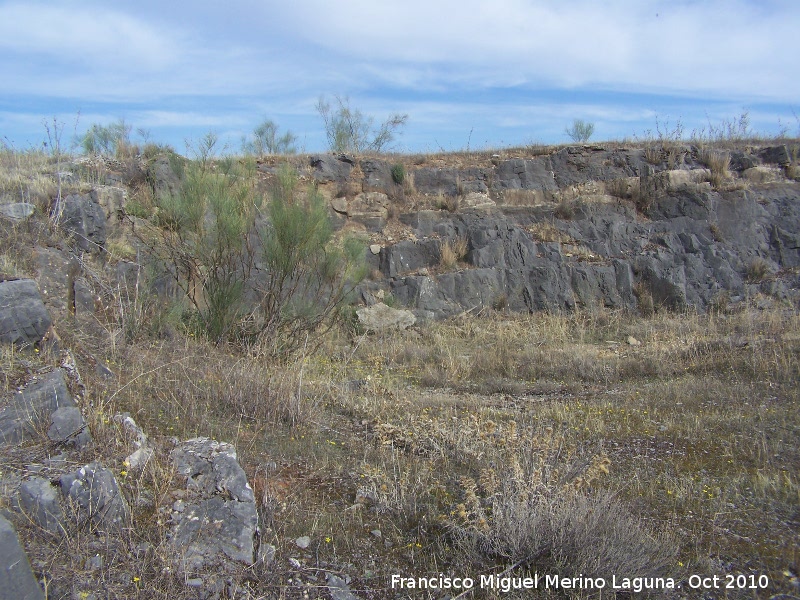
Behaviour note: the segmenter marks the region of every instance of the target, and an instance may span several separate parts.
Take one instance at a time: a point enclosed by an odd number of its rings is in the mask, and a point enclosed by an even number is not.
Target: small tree
[[[253,313],[257,325],[255,338],[261,351],[271,356],[289,356],[314,341],[338,320],[353,291],[367,274],[364,243],[353,236],[335,240],[324,198],[312,187],[303,196],[297,189],[297,173],[285,164],[279,174],[268,209],[269,226],[261,231],[263,269],[254,277],[257,295],[262,299],[258,310]]]
[[[158,211],[155,222],[158,227],[156,241],[150,244],[152,251],[168,264],[176,283],[191,304],[203,332],[214,342],[219,343],[233,333],[243,315],[244,283],[252,271],[254,260],[253,250],[248,243],[248,236],[254,225],[258,199],[244,179],[234,172],[214,173],[197,163],[191,163],[178,193],[161,197],[157,201]]]
[[[338,107],[334,108],[321,96],[316,107],[323,120],[329,147],[332,152],[381,152],[387,149],[395,139],[395,134],[407,123],[408,115],[396,113],[392,115],[385,121],[374,129],[374,118],[363,115],[359,109],[351,109],[348,99],[335,96]]]
[[[565,132],[574,142],[579,143],[587,142],[591,137],[593,135],[595,126],[594,123],[586,122],[580,119],[575,119],[571,127],[566,128]]]
[[[256,127],[253,132],[252,139],[243,138],[242,143],[242,148],[244,152],[261,157],[270,154],[294,154],[296,150],[295,144],[298,138],[288,130],[283,136],[278,136],[278,125],[268,119]]]
[[[355,238],[335,239],[323,197],[312,188],[303,195],[297,188],[297,174],[287,165],[281,170],[263,219],[258,218],[262,203],[244,169],[234,165],[215,171],[203,167],[198,161],[189,166],[179,193],[162,197],[157,201],[158,209],[152,228],[137,227],[137,235],[164,264],[191,305],[196,328],[214,342],[234,341],[255,352],[275,358],[287,359],[300,349],[313,350],[320,335],[336,322],[355,287],[366,275],[364,244]]]
[[[77,142],[85,154],[90,155],[116,156],[122,150],[130,145],[130,140],[131,126],[125,123],[125,119],[121,119],[106,126],[95,123],[89,129]]]

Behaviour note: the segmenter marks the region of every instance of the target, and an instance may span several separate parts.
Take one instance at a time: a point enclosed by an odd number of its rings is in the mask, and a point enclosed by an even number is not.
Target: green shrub
[[[124,118],[105,126],[95,123],[89,129],[77,142],[85,154],[90,155],[117,156],[124,152],[131,144],[130,138],[131,126],[125,123]]]
[[[398,185],[402,185],[405,180],[406,173],[405,168],[403,164],[398,163],[392,166],[391,171],[393,181]]]
[[[313,188],[300,194],[297,174],[287,165],[280,171],[265,216],[266,225],[256,225],[263,201],[244,172],[246,165],[233,162],[215,173],[196,163],[189,165],[179,193],[162,197],[156,202],[158,210],[154,219],[155,236],[139,233],[140,237],[165,264],[193,308],[189,323],[215,343],[231,341],[250,351],[286,359],[299,350],[312,350],[321,333],[335,323],[355,286],[366,276],[364,243],[354,238],[335,240],[324,200]]]

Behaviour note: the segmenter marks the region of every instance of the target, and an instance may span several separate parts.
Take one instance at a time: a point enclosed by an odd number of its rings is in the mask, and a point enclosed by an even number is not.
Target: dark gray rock
[[[158,157],[147,167],[146,176],[148,181],[156,198],[177,195],[180,191],[181,185],[183,159],[176,155],[168,156],[163,155]]]
[[[359,600],[359,597],[352,593],[345,579],[339,577],[333,574],[327,574],[327,584],[329,593],[331,596],[332,600]]]
[[[4,598],[19,600],[44,600],[45,596],[34,575],[27,557],[10,522],[0,514],[0,594]]]
[[[313,176],[317,181],[324,182],[336,182],[341,183],[347,180],[352,170],[353,166],[352,160],[348,160],[330,155],[314,155],[310,157],[310,165],[314,168]]]
[[[791,157],[786,145],[780,145],[778,146],[768,147],[761,150],[758,156],[766,163],[773,163],[781,166],[785,166],[791,163]]]
[[[560,150],[549,157],[556,184],[561,188],[583,184],[592,181],[608,181],[638,175],[640,163],[639,155],[623,150],[609,151],[601,147],[571,146]]]
[[[28,279],[0,282],[0,342],[25,346],[29,346],[38,343],[44,336],[52,324],[50,316],[44,305],[36,281]]]
[[[82,414],[79,408],[62,406],[53,412],[51,416],[51,424],[47,434],[49,439],[55,442],[74,446],[79,449],[85,448],[92,440],[92,438]]]
[[[427,195],[434,195],[441,194],[447,196],[457,196],[472,192],[481,193],[488,193],[487,181],[489,176],[486,170],[477,168],[464,169],[423,167],[413,171],[414,189],[419,193]]]
[[[47,478],[35,477],[22,483],[19,490],[19,506],[24,513],[43,529],[54,534],[63,534],[65,530],[63,512],[60,504],[58,491]]]
[[[63,211],[61,217],[60,224],[74,239],[77,246],[82,250],[93,253],[101,253],[104,249],[106,238],[106,216],[102,207],[89,195],[68,195],[63,202]]]
[[[130,519],[130,511],[126,500],[112,471],[95,462],[84,466],[72,473],[61,475],[60,484],[62,493],[70,504],[78,512],[82,519],[90,520],[97,526],[118,529],[125,527]]]
[[[51,415],[61,407],[76,407],[75,403],[66,385],[62,369],[57,369],[52,372],[42,376],[39,380],[30,384],[21,392],[14,394],[6,406],[0,412],[0,442],[7,444],[17,443],[28,437],[34,436],[51,425]]]
[[[514,159],[501,162],[497,167],[492,187],[496,190],[518,189],[552,191],[556,191],[558,188],[553,170],[553,166],[548,155],[528,160]]]
[[[429,239],[417,241],[405,241],[383,248],[380,252],[380,269],[383,274],[391,278],[398,277],[408,273],[416,271],[424,267],[431,267],[439,263],[439,250],[440,244],[439,240]]]
[[[360,166],[364,176],[363,183],[363,192],[381,192],[390,195],[394,190],[397,184],[393,181],[390,164],[384,161],[373,159],[364,159],[360,161]]]
[[[760,163],[759,159],[751,154],[739,151],[735,151],[730,153],[730,170],[740,173],[748,169],[758,166]]]
[[[182,573],[188,573],[211,567],[226,567],[230,561],[252,565],[256,559],[258,527],[258,519],[253,492],[237,459],[235,449],[229,444],[204,438],[195,438],[185,442],[173,450],[171,456],[178,474],[185,478],[187,489],[190,494],[180,512],[173,512],[172,542],[178,555],[176,565]]]

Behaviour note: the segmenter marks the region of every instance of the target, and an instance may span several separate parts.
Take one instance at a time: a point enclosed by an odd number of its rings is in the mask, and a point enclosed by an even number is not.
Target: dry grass
[[[466,256],[468,249],[468,240],[464,237],[458,237],[453,240],[445,240],[441,243],[440,250],[440,256],[439,265],[442,270],[450,270],[456,267],[459,262]]]
[[[546,196],[544,192],[540,190],[514,189],[508,189],[503,192],[501,203],[508,206],[536,206],[545,202]]]
[[[509,566],[525,554],[538,556],[541,569],[559,558],[530,550],[546,544],[548,528],[540,519],[558,519],[560,505],[570,507],[564,514],[578,514],[581,503],[603,502],[602,489],[617,494],[610,531],[619,526],[631,539],[618,534],[619,546],[603,555],[626,561],[625,548],[634,548],[655,571],[668,565],[667,571],[679,578],[688,564],[695,570],[716,569],[724,555],[728,571],[765,572],[774,580],[773,593],[787,583],[780,571],[798,566],[790,516],[800,508],[800,482],[792,475],[800,461],[792,436],[775,434],[797,428],[797,378],[800,373],[800,319],[792,312],[765,313],[749,310],[728,317],[660,314],[648,319],[633,319],[623,313],[577,313],[573,315],[477,319],[438,324],[418,338],[375,341],[360,347],[359,356],[376,356],[372,380],[397,391],[416,381],[438,388],[436,393],[406,391],[385,403],[373,392],[345,403],[377,432],[378,440],[431,460],[445,461],[457,482],[447,486],[454,503],[444,518],[457,526],[461,561],[470,556],[484,565],[487,558]],[[516,494],[496,495],[480,481],[492,482],[492,465],[524,463],[535,441],[544,457],[560,456],[559,463],[546,466],[571,480],[580,464],[590,465],[599,448],[608,458],[608,474],[588,480],[599,496],[559,495],[555,484],[532,504]],[[671,530],[679,555],[668,561],[670,544],[658,546],[665,554],[643,549],[649,534],[639,537],[636,520],[644,518],[657,533]],[[643,342],[639,347],[625,343],[629,335]],[[522,480],[530,487],[530,467]],[[583,564],[573,556],[568,564]]]
[[[700,153],[699,160],[709,168],[710,172],[709,181],[714,188],[720,188],[726,180],[730,179],[730,174],[729,170],[730,164],[730,152],[717,151],[705,149]]]

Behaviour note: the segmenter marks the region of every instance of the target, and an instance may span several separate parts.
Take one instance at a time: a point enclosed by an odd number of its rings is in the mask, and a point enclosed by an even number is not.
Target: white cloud
[[[289,29],[343,61],[368,62],[374,71],[384,65],[406,82],[436,87],[451,84],[483,86],[527,84],[575,87],[589,85],[611,89],[723,95],[733,93],[744,96],[780,99],[796,98],[800,89],[796,59],[785,45],[800,25],[800,3],[714,0],[706,2],[599,2],[584,0],[557,3],[520,0],[448,0],[444,1],[410,0],[402,4],[365,0],[331,3],[326,0],[310,0],[284,4],[276,9]]]
[[[59,63],[77,61],[76,67],[89,68],[100,65],[111,65],[121,69],[166,69],[172,65],[176,52],[176,46],[168,32],[140,19],[115,10],[77,6],[56,6],[33,3],[10,3],[0,6],[0,48],[12,53],[48,56]]]

